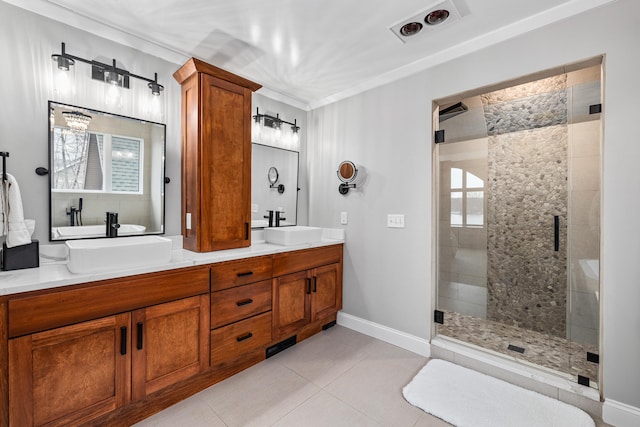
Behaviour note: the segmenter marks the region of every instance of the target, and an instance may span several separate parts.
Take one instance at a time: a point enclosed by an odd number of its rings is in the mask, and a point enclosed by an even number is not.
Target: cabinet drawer
[[[258,257],[220,263],[211,266],[211,290],[216,291],[268,279],[272,277],[272,256]]]
[[[272,291],[271,280],[266,280],[252,284],[240,286],[224,290],[211,293],[211,329],[235,322],[257,314],[271,310],[272,298]]]
[[[273,256],[273,276],[275,277],[295,272],[309,269],[325,265],[342,262],[342,244],[334,245],[297,251],[280,253]]]
[[[227,361],[233,360],[242,355],[263,346],[267,345],[271,340],[271,311],[263,314],[223,327],[211,331],[211,366],[217,365]]]

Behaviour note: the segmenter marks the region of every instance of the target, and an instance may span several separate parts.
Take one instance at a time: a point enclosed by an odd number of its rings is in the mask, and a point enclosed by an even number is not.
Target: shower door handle
[[[559,251],[560,237],[559,235],[560,231],[559,220],[559,216],[555,215],[557,216],[554,216],[554,251],[558,252]]]

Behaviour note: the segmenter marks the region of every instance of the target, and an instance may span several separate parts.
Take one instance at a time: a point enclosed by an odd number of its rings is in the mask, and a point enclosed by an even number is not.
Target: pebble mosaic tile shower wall
[[[567,262],[567,211],[568,143],[566,75],[561,75],[482,95],[482,99],[488,134],[487,244],[488,248],[487,319],[561,337],[566,337]],[[559,251],[554,250],[554,216],[559,217]]]

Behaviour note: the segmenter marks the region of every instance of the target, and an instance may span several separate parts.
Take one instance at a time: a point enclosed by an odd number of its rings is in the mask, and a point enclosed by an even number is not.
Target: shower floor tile
[[[572,375],[576,380],[579,375],[589,378],[591,386],[597,388],[598,374],[598,365],[587,360],[587,352],[598,354],[597,346],[582,344],[565,339],[493,321],[470,316],[454,312],[445,311],[445,320],[443,325],[438,325],[437,333],[523,360],[564,373]],[[509,345],[525,349],[523,354],[508,349]]]

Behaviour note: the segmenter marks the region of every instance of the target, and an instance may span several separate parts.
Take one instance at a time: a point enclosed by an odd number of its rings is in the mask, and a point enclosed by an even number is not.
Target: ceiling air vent
[[[461,16],[458,10],[455,6],[452,0],[447,0],[436,4],[426,9],[391,26],[390,29],[402,42],[407,42],[422,39],[423,35],[441,28],[448,26],[452,23],[459,20]]]

